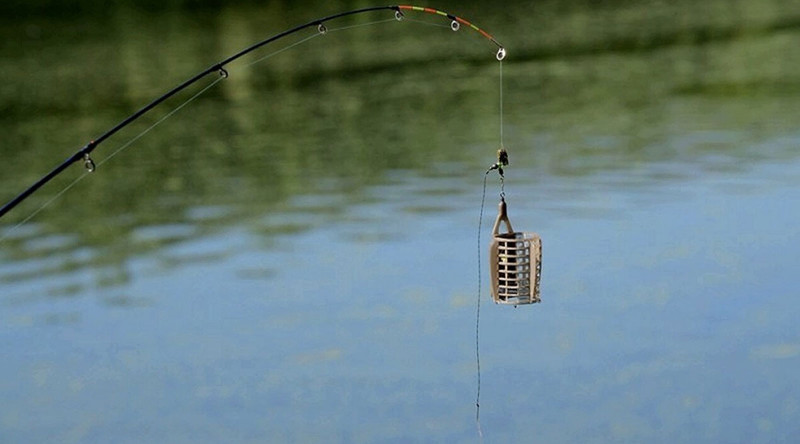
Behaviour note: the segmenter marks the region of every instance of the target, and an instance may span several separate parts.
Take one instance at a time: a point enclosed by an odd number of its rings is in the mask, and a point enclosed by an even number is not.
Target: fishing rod
[[[506,55],[506,50],[492,35],[468,21],[452,14],[432,8],[406,5],[368,7],[339,13],[316,19],[281,32],[248,47],[212,65],[165,93],[126,118],[98,137],[90,141],[80,149],[13,199],[0,208],[0,218],[6,214],[40,188],[65,170],[71,165],[82,160],[86,169],[90,172],[96,171],[96,165],[90,155],[101,143],[169,98],[180,92],[205,77],[213,73],[217,73],[224,78],[229,77],[225,66],[238,59],[264,46],[307,28],[316,27],[320,34],[324,34],[328,31],[325,23],[348,16],[384,10],[394,11],[395,20],[402,21],[405,16],[403,11],[412,11],[433,14],[444,17],[450,20],[450,28],[454,31],[458,31],[462,25],[471,28],[490,41],[498,47],[496,57],[498,61],[502,61]]]

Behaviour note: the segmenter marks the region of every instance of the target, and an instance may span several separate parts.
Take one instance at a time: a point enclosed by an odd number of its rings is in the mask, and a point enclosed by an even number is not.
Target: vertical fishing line
[[[500,120],[499,124],[500,128],[500,148],[504,150],[504,121],[503,110],[504,106],[503,99],[503,62],[501,59],[499,62],[500,77],[499,84],[499,116]]]
[[[502,59],[498,57],[500,63],[499,106],[499,115],[500,149],[498,152],[498,162],[488,169],[484,175],[477,236],[477,258],[478,282],[476,308],[475,339],[476,373],[477,386],[476,389],[476,414],[475,418],[478,434],[481,442],[483,442],[483,435],[480,420],[481,369],[480,358],[480,316],[481,300],[482,278],[482,266],[481,239],[482,223],[485,206],[486,189],[488,176],[491,171],[497,168],[500,172],[501,188],[500,195],[503,199],[505,195],[504,188],[504,177],[502,171],[503,162],[502,157],[505,150],[504,146],[503,119],[503,70]]]
[[[476,403],[476,415],[475,419],[479,436],[482,440],[483,436],[480,421],[480,402],[481,380],[480,349],[480,337],[479,333],[481,300],[482,276],[481,265],[482,261],[481,244],[481,238],[482,222],[485,204],[486,188],[489,171],[487,171],[484,176],[477,236],[477,246],[478,280],[476,310],[475,338],[476,360],[477,370],[476,377],[477,375]]]

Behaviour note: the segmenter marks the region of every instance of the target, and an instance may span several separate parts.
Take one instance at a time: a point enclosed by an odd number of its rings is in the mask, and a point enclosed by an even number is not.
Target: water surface
[[[27,223],[14,227],[84,172],[74,167],[2,220],[0,252],[0,441],[18,442],[475,442],[475,323],[479,257],[485,256],[500,185],[497,176],[489,176],[481,242],[477,238],[483,176],[499,144],[499,66],[481,37],[408,21],[382,23],[331,33],[251,65],[270,50],[230,67],[230,76],[105,163],[107,157],[199,90],[191,90],[97,148],[95,161],[104,162]],[[504,73],[504,142],[512,156],[504,188],[514,228],[538,232],[544,240],[543,304],[514,308],[490,303],[485,261],[481,281],[481,420],[486,442],[787,442],[799,432],[800,408],[797,278],[800,200],[797,10],[793,2],[710,2],[699,10],[685,3],[619,2],[602,7],[578,2],[545,2],[533,14],[521,3],[498,12],[474,5],[441,5],[491,30],[510,50]],[[79,22],[32,15],[4,26],[0,183],[6,200],[91,139],[190,74],[269,34],[328,12],[273,4],[187,11],[120,7]],[[344,21],[341,26],[366,24],[383,16]]]

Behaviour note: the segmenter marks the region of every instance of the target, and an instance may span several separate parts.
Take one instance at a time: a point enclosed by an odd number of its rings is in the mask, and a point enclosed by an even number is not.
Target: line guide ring
[[[83,155],[84,165],[84,166],[89,173],[94,172],[96,169],[96,165],[95,163],[89,154],[90,153],[86,153]]]

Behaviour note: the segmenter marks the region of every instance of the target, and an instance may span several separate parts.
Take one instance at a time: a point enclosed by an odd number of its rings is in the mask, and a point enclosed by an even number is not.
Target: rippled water
[[[0,442],[476,442],[475,407],[476,382],[475,337],[478,258],[484,258],[501,184],[489,175],[480,253],[477,235],[483,176],[498,146],[499,66],[481,38],[405,21],[332,32],[250,66],[269,51],[230,67],[231,76],[106,162],[25,224],[17,224],[83,173],[75,166],[1,221],[0,258]],[[464,15],[493,31],[510,50],[504,73],[504,140],[512,158],[504,186],[514,228],[540,233],[544,244],[542,304],[512,308],[490,303],[485,261],[481,281],[481,425],[487,442],[791,442],[800,424],[800,336],[796,327],[800,204],[798,32],[795,3],[763,2],[756,12],[740,1],[730,11],[714,1],[698,16],[681,3],[630,2],[595,10],[576,1],[570,8],[546,3],[534,14],[506,15],[466,4]],[[143,12],[124,7],[87,24],[32,18],[5,26],[2,50],[0,199],[10,198],[86,142],[191,73],[271,33],[324,13],[284,9],[277,3],[192,13]],[[98,163],[191,96],[191,91],[96,150]],[[365,24],[382,16],[342,24]]]

